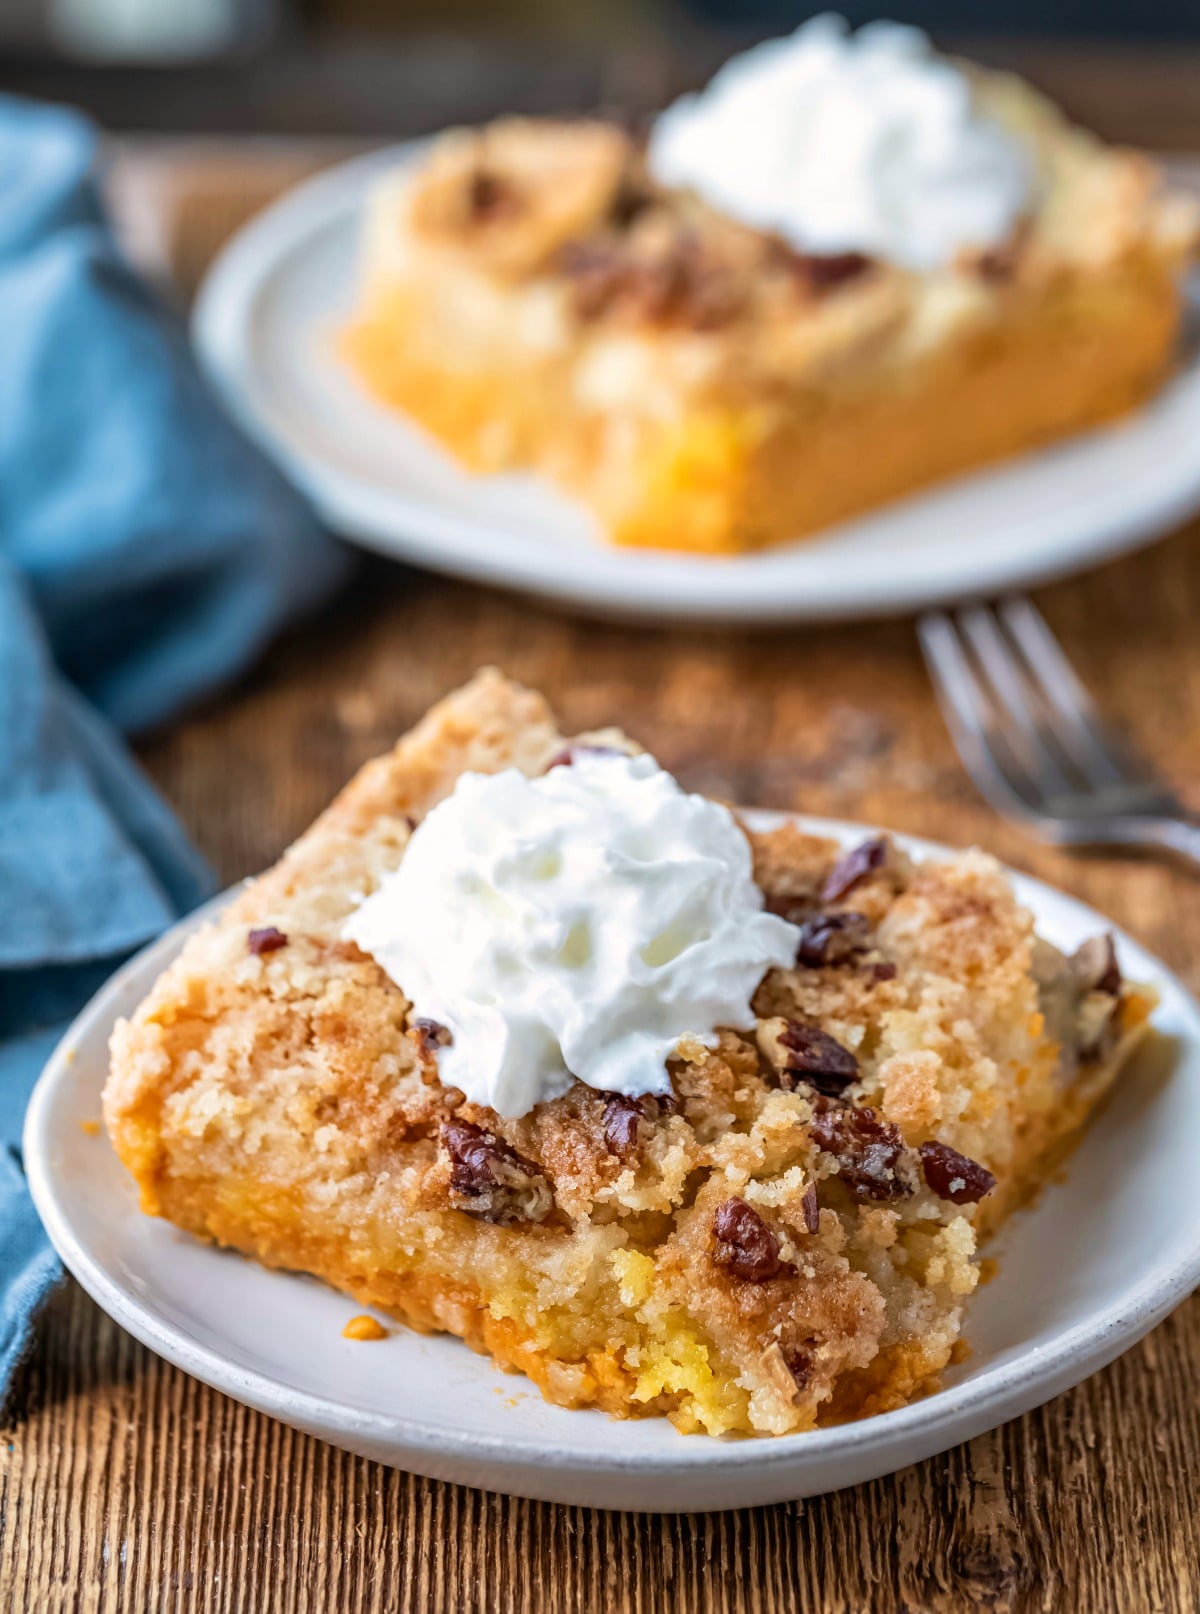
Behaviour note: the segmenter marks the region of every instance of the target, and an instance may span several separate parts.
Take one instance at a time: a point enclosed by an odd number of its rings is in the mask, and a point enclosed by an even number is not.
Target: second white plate
[[[333,337],[353,304],[358,231],[366,191],[379,173],[415,159],[417,144],[352,160],[298,187],[244,228],[217,260],[197,300],[193,330],[200,358],[235,413],[314,501],[326,521],[345,536],[400,560],[564,602],[592,614],[648,619],[747,622],[848,618],[905,612],[945,600],[990,594],[1070,573],[1149,541],[1200,508],[1200,358],[1193,354],[1151,405],[1123,423],[898,503],[809,540],[758,555],[723,561],[618,549],[604,543],[587,513],[545,484],[527,477],[474,478],[457,467],[425,434],[367,400],[336,359]]]
[[[1200,1012],[1168,971],[1127,936],[1117,936],[1122,964],[1131,976],[1154,981],[1162,990],[1158,1039],[1130,1068],[1074,1156],[1067,1176],[1004,1231],[998,1276],[969,1303],[966,1332],[973,1350],[938,1394],[896,1412],[778,1440],[730,1440],[681,1436],[663,1419],[626,1421],[547,1405],[527,1381],[502,1374],[454,1339],[424,1337],[397,1326],[381,1343],[353,1343],[340,1337],[343,1324],[360,1307],[309,1278],[274,1271],[199,1242],[139,1212],[134,1187],[105,1138],[87,1135],[80,1124],[98,1118],[112,1023],[131,1011],[203,916],[197,914],[125,966],[83,1012],[46,1068],[30,1107],[23,1141],[30,1186],[53,1243],[79,1281],[115,1319],[158,1353],[221,1391],[349,1450],[433,1477],[559,1502],[667,1511],[739,1507],[805,1496],[880,1476],[963,1441],[1050,1398],[1105,1364],[1146,1332],[1200,1281],[1200,1175],[1195,1168],[1195,1140],[1200,1134]],[[1095,912],[1038,882],[1017,877],[1017,889],[1050,939],[1068,948],[1106,926]],[[847,841],[867,833],[862,827],[800,820]],[[944,850],[905,840],[921,856]]]

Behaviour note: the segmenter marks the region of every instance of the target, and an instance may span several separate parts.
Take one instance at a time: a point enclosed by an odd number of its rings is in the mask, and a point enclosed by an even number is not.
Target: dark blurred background
[[[0,87],[80,103],[112,129],[175,132],[287,132],[372,138],[422,132],[455,120],[476,120],[507,110],[542,112],[616,106],[647,111],[703,77],[731,50],[767,33],[786,31],[819,9],[784,0],[0,0]],[[1200,85],[1200,0],[902,0],[882,13],[923,25],[945,45],[1028,73],[1075,115],[1111,138],[1136,137],[1169,150],[1193,140]],[[856,23],[881,14],[875,6],[853,3],[840,8]]]

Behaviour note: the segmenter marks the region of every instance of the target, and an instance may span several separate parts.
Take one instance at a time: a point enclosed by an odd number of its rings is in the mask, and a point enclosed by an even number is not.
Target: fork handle
[[[1143,818],[1130,820],[1122,829],[1120,840],[1127,844],[1168,851],[1189,864],[1195,869],[1200,870],[1200,821],[1182,818]]]

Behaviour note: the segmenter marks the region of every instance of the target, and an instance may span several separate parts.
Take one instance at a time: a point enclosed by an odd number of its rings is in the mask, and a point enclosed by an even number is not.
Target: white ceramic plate
[[[138,1212],[133,1186],[104,1138],[84,1134],[80,1122],[97,1118],[113,1020],[133,1008],[200,919],[198,913],[125,966],[82,1013],[47,1066],[30,1106],[24,1140],[26,1168],[37,1207],[65,1264],[104,1309],[152,1349],[214,1387],[339,1446],[423,1474],[550,1501],[661,1511],[718,1509],[797,1498],[871,1479],[941,1451],[1047,1400],[1110,1361],[1158,1322],[1200,1282],[1200,1174],[1194,1167],[1200,1124],[1200,1011],[1162,965],[1125,935],[1117,939],[1126,973],[1159,984],[1161,1039],[1140,1056],[1072,1159],[1069,1175],[1009,1226],[998,1246],[1001,1273],[969,1305],[968,1334],[974,1352],[937,1395],[904,1409],[842,1427],[767,1441],[682,1437],[664,1420],[625,1421],[548,1406],[527,1380],[502,1374],[457,1341],[395,1328],[386,1341],[362,1345],[341,1339],[342,1326],[360,1307],[309,1278],[266,1271],[236,1255],[218,1251]],[[1095,912],[1036,881],[1014,877],[1046,936],[1066,947],[1106,927]],[[800,820],[850,841],[868,833],[861,827]],[[945,850],[909,840],[922,856]]]
[[[373,549],[429,568],[560,600],[592,614],[661,620],[758,621],[847,618],[901,613],[940,601],[1016,588],[1077,570],[1145,543],[1200,508],[1200,358],[1194,355],[1154,402],[1129,421],[897,504],[801,543],[743,559],[717,561],[619,549],[603,543],[589,514],[546,485],[526,477],[475,478],[461,470],[421,430],[370,402],[334,357],[334,334],[353,302],[358,228],[365,192],[379,173],[414,158],[415,144],[357,159],[305,183],[244,228],[215,263],[197,301],[193,330],[199,356],[234,412],[313,500],[331,527]]]

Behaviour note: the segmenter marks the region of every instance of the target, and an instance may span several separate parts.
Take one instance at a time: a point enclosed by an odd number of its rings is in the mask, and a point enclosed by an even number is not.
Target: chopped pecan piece
[[[645,178],[627,169],[620,180],[613,198],[609,218],[613,227],[619,231],[625,230],[655,205],[655,196]]]
[[[690,235],[678,230],[667,243],[652,251],[638,250],[625,240],[603,238],[566,243],[558,258],[562,269],[571,282],[576,316],[585,323],[617,316],[639,325],[678,325],[695,330],[709,330],[726,323],[738,313],[744,296],[722,265],[708,261],[699,243]]]
[[[958,1205],[976,1203],[995,1187],[996,1179],[987,1168],[943,1143],[936,1141],[926,1141],[919,1146],[919,1153],[926,1182],[932,1191],[940,1198]]]
[[[714,1262],[742,1281],[761,1283],[792,1270],[780,1257],[778,1239],[759,1213],[742,1198],[732,1197],[717,1207],[712,1224]]]
[[[1007,240],[986,248],[964,248],[957,254],[956,267],[962,272],[975,274],[982,280],[996,284],[1011,280],[1017,272],[1024,254],[1029,234],[1028,221],[1020,221]]]
[[[784,1361],[798,1391],[805,1389],[811,1378],[814,1365],[812,1357],[807,1350],[797,1347],[792,1347],[783,1350]]]
[[[777,1039],[784,1055],[785,1063],[781,1076],[785,1085],[793,1087],[800,1081],[827,1097],[840,1097],[844,1090],[858,1078],[859,1068],[855,1055],[827,1033],[798,1021],[788,1020]]]
[[[572,283],[572,299],[575,313],[581,320],[588,321],[600,318],[620,295],[627,262],[626,254],[617,244],[603,240],[567,242],[559,253],[558,262],[563,272]]]
[[[614,1093],[606,1095],[603,1121],[605,1141],[610,1152],[622,1159],[628,1158],[637,1148],[647,1127],[662,1115],[672,1113],[676,1103],[671,1095],[644,1094],[635,1097]]]
[[[798,925],[802,925],[812,917],[816,900],[809,894],[797,893],[765,893],[764,898],[764,911],[783,918]]]
[[[632,1154],[638,1145],[642,1118],[641,1111],[636,1101],[623,1095],[613,1094],[606,1099],[603,1119],[605,1142],[610,1152],[623,1159]]]
[[[1115,1045],[1119,1019],[1120,999],[1101,991],[1093,991],[1086,994],[1078,1006],[1075,1024],[1075,1045],[1079,1057],[1084,1060],[1096,1060],[1108,1057]]]
[[[764,1350],[760,1358],[760,1365],[765,1374],[770,1378],[781,1395],[794,1406],[798,1402],[800,1392],[806,1387],[812,1373],[812,1362],[808,1352],[799,1347],[784,1347],[774,1339]]]
[[[801,1207],[805,1228],[808,1233],[814,1235],[820,1231],[820,1217],[818,1193],[816,1182],[810,1182],[806,1188],[801,1198]]]
[[[889,844],[883,837],[874,837],[851,849],[836,862],[821,890],[821,900],[828,903],[841,900],[863,879],[871,873],[884,866],[888,858]]]
[[[1077,1010],[1075,1042],[1080,1057],[1089,1060],[1106,1057],[1114,1046],[1123,980],[1112,935],[1104,934],[1086,940],[1068,961],[1070,971],[1080,996]]]
[[[615,747],[598,744],[578,743],[566,746],[555,755],[546,766],[546,772],[561,766],[571,766],[580,756],[604,756],[615,757],[628,755],[628,753]]]
[[[904,1168],[906,1152],[901,1133],[895,1125],[880,1120],[872,1108],[831,1108],[815,1115],[811,1124],[811,1137],[817,1146],[837,1159],[840,1178],[850,1192],[860,1200],[892,1200],[912,1194],[913,1184]]]
[[[475,169],[468,183],[467,200],[471,218],[483,222],[499,217],[511,216],[521,210],[521,196],[510,180],[480,166]]]
[[[248,931],[247,943],[249,952],[253,955],[262,956],[288,946],[289,937],[274,926],[262,927]]]
[[[1098,992],[1115,997],[1121,994],[1122,976],[1111,932],[1086,940],[1070,958],[1069,963],[1072,974],[1082,992]]]
[[[433,1019],[425,1017],[414,1017],[411,1022],[411,1029],[415,1033],[421,1052],[429,1057],[435,1055],[438,1048],[450,1046],[453,1041],[452,1033],[448,1027]]]
[[[478,1218],[497,1223],[544,1220],[552,1208],[553,1198],[549,1184],[538,1168],[501,1139],[466,1119],[455,1118],[442,1123],[440,1138],[450,1162],[449,1198],[452,1206]]]
[[[873,260],[868,256],[854,252],[831,254],[810,254],[787,250],[787,265],[808,292],[823,294],[851,280],[856,279],[873,267]]]
[[[811,968],[834,965],[849,961],[868,949],[870,938],[870,923],[861,913],[846,911],[818,915],[802,923],[797,952],[797,964]]]
[[[1003,247],[981,250],[970,265],[982,280],[995,283],[1006,281],[1012,278],[1017,264],[1017,252],[1010,244]]]

